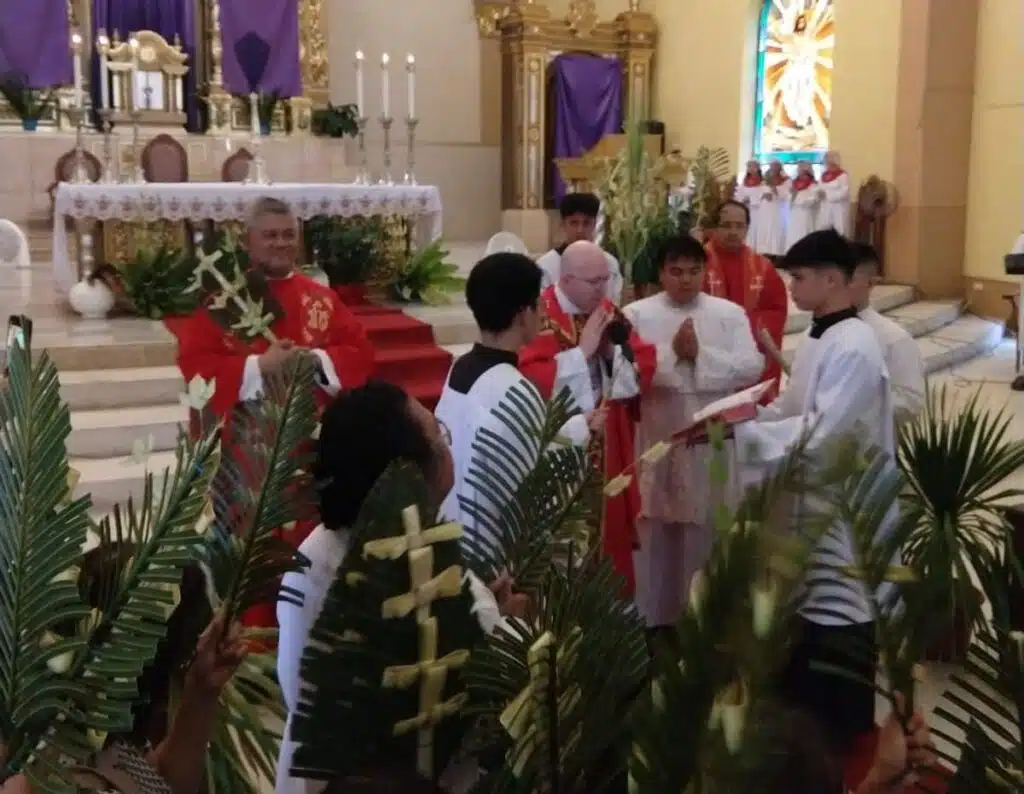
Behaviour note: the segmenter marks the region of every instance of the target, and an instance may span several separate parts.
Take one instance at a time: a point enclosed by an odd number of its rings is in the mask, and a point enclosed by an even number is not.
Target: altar
[[[245,221],[253,203],[261,197],[274,197],[289,204],[300,221],[320,216],[335,217],[400,217],[411,221],[412,244],[421,247],[439,238],[442,230],[442,207],[438,187],[411,185],[368,185],[325,183],[290,183],[258,184],[242,182],[105,184],[101,183],[63,183],[56,188],[53,229],[54,285],[65,294],[85,273],[93,270],[96,224],[113,221],[130,222],[205,222]],[[67,219],[74,221],[79,238],[78,254],[73,260],[70,251]]]

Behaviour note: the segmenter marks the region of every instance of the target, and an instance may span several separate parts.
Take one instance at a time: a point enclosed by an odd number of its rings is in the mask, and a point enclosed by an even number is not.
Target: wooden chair
[[[241,148],[228,157],[223,163],[221,171],[221,180],[224,182],[243,182],[248,179],[251,166],[254,156],[245,148]]]
[[[75,150],[72,149],[61,155],[56,162],[54,170],[54,181],[48,186],[47,191],[50,201],[50,218],[52,221],[54,209],[56,189],[60,182],[70,182],[74,180],[77,163]],[[82,165],[90,182],[96,182],[102,177],[102,164],[96,156],[87,151],[82,151]]]
[[[189,173],[187,152],[179,140],[165,133],[156,136],[147,143],[141,153],[141,162],[144,178],[151,183],[180,183],[189,181]]]

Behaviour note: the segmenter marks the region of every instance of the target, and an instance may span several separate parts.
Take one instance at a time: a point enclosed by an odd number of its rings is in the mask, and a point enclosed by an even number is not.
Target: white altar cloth
[[[337,217],[398,215],[424,221],[416,224],[414,233],[419,244],[425,244],[437,239],[442,232],[442,208],[440,192],[436,186],[281,183],[270,184],[189,182],[185,183],[145,183],[139,184],[61,183],[56,191],[53,236],[54,283],[64,296],[79,279],[78,267],[70,261],[66,218],[102,221],[163,220],[217,221],[245,220],[252,204],[261,197],[273,197],[289,203],[298,218],[303,220],[322,215]]]

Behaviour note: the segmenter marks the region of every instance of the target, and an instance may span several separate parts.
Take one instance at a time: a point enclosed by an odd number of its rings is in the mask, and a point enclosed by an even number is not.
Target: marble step
[[[187,409],[179,403],[132,408],[121,408],[72,411],[71,416],[72,431],[67,443],[67,452],[71,457],[92,458],[123,458],[131,456],[138,442],[153,450],[160,451],[173,449],[183,423],[187,422],[188,414]]]
[[[106,371],[88,370],[60,371],[60,379],[62,396],[72,412],[152,406],[171,406],[176,404],[185,387],[180,370],[175,366],[110,369]]]
[[[870,303],[875,310],[882,313],[888,313],[898,308],[914,302],[916,297],[914,287],[905,285],[886,284],[873,287]],[[790,302],[785,330],[785,334],[793,334],[802,332],[810,325],[811,313],[802,311]]]

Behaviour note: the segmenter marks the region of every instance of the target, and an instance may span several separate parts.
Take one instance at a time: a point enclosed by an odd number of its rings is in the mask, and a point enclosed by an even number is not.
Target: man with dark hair
[[[562,244],[541,256],[537,262],[543,273],[543,289],[556,284],[560,280],[562,256],[567,247],[578,241],[593,241],[596,233],[596,225],[600,210],[600,201],[597,196],[591,193],[570,193],[563,198],[559,207],[563,240]],[[609,269],[609,277],[606,287],[606,297],[617,305],[621,301],[623,282],[620,265],[617,259],[606,251],[604,253]]]
[[[540,329],[539,299],[541,290],[541,271],[529,257],[514,253],[496,253],[483,258],[471,271],[466,286],[466,299],[479,329],[480,341],[453,364],[434,414],[449,437],[454,463],[454,485],[441,508],[447,518],[460,521],[468,533],[476,532],[475,511],[491,507],[481,503],[483,496],[474,486],[470,474],[483,452],[477,448],[477,440],[482,430],[519,450],[526,460],[537,458],[541,450],[535,447],[525,449],[494,412],[514,391],[523,399],[533,401],[542,412],[543,400],[538,390],[518,369],[518,351],[532,341]],[[582,446],[589,438],[588,421],[582,416],[575,416],[563,429],[563,435]],[[594,412],[588,418],[595,426],[600,423],[602,412]]]
[[[880,269],[878,254],[874,247],[867,243],[853,243],[858,263],[852,282],[854,304],[857,308],[861,319],[869,325],[876,334],[889,372],[895,414],[897,422],[915,418],[923,408],[926,390],[924,367],[919,347],[913,337],[901,326],[870,306],[871,289],[878,282]]]
[[[858,262],[853,248],[835,229],[810,233],[790,249],[783,262],[792,274],[791,290],[795,304],[814,316],[808,337],[796,353],[788,386],[777,399],[759,412],[756,420],[734,426],[736,449],[748,476],[771,472],[798,444],[803,443],[811,466],[823,469],[833,460],[836,441],[858,439],[864,451],[876,450],[894,465],[894,419],[888,372],[874,331],[858,317],[851,286]],[[816,663],[829,663],[845,656],[835,648],[861,642],[865,648],[874,647],[873,614],[861,583],[845,572],[856,563],[846,527],[837,522],[820,542],[805,582],[805,595],[799,619],[800,634],[782,684],[786,700],[817,717],[841,754],[859,737],[874,729],[874,687],[820,671]],[[794,517],[807,517],[821,511],[820,501],[795,496]],[[867,682],[875,678],[876,659],[864,653],[860,673]],[[837,615],[837,603],[844,604],[845,615]]]
[[[777,393],[781,367],[762,342],[761,335],[766,333],[775,349],[781,349],[788,313],[789,302],[785,285],[771,261],[756,252],[745,243],[751,218],[747,205],[730,199],[721,205],[712,218],[713,234],[706,247],[708,259],[705,271],[705,289],[710,295],[732,301],[744,308],[756,341],[766,357],[766,365],[760,381],[774,383],[764,396],[764,403],[769,402]]]
[[[641,453],[691,426],[694,414],[710,404],[758,381],[764,366],[744,311],[732,302],[702,293],[706,252],[698,241],[686,234],[667,241],[658,271],[663,292],[628,305],[623,312],[639,335],[657,349],[657,364],[651,389],[642,395],[636,447]],[[714,453],[705,443],[693,446],[676,446],[660,461],[640,464],[641,517],[637,532],[639,548],[634,555],[636,574],[636,604],[650,629],[675,625],[687,600],[692,575],[705,564],[712,548],[714,529],[708,518],[714,489],[709,479]],[[729,466],[730,481],[723,490],[731,508],[742,494],[733,466]],[[732,441],[728,441],[727,454],[732,455]]]

